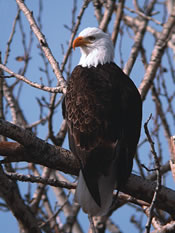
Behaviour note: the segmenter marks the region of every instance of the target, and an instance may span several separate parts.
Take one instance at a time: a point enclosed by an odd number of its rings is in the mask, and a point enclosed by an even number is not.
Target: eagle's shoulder
[[[103,140],[116,141],[117,137],[121,134],[120,129],[121,127],[119,123],[121,119],[120,110],[120,88],[119,81],[116,76],[121,74],[119,69],[119,74],[116,73],[116,67],[112,62],[111,64],[101,65],[94,67],[89,68],[80,66],[76,66],[72,73],[70,78],[68,82],[67,93],[65,99],[65,114],[70,132],[73,136],[76,144],[83,148],[88,149],[92,148],[99,144]]]

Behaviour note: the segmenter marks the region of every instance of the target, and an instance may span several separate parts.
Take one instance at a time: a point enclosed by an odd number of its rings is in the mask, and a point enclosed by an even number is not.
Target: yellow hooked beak
[[[84,46],[90,43],[89,40],[88,40],[85,38],[81,36],[78,37],[73,41],[73,45],[72,46],[75,51],[75,48],[78,47]]]

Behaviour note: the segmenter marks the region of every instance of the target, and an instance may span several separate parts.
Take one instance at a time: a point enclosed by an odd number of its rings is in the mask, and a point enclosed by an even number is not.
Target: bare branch
[[[103,30],[104,31],[108,30],[107,29],[107,25],[108,27],[109,22],[111,19],[112,14],[115,7],[115,0],[107,0],[106,8],[102,19],[100,23],[99,28]]]
[[[125,0],[119,0],[119,2],[117,6],[116,15],[116,20],[115,18],[114,26],[111,38],[113,42],[114,46],[117,40],[117,37],[119,32],[120,24],[123,14],[123,10],[125,2]]]
[[[59,68],[58,62],[56,61],[51,52],[50,48],[49,48],[46,40],[45,37],[40,31],[39,27],[38,27],[36,22],[31,11],[29,11],[29,10],[25,4],[22,0],[16,0],[17,3],[21,11],[23,11],[23,12],[27,19],[31,27],[31,28],[36,36],[45,55],[50,63],[53,70],[55,74],[59,84],[60,88],[64,94],[66,91],[66,83],[63,77]]]
[[[66,222],[63,227],[63,230],[67,232],[71,232],[71,229],[73,233],[82,233],[83,231],[78,221],[78,219],[76,219],[77,214],[78,215],[80,208],[80,206],[76,203],[72,203],[72,205],[68,199],[67,201],[67,196],[64,190],[60,188],[56,188],[54,187],[52,188],[54,192],[60,206],[63,211],[66,218]],[[57,180],[61,180],[67,183],[68,181],[61,173],[57,172],[53,173],[52,173],[51,177],[53,177]],[[73,194],[75,193],[73,189],[70,189],[71,193]]]
[[[152,217],[152,224],[154,228],[158,230],[159,229],[163,226],[163,224],[159,219],[155,212],[153,210]],[[142,207],[143,209],[145,214],[146,214],[149,220],[150,217],[150,208],[148,206],[144,206]]]
[[[136,198],[137,199],[143,200],[146,202],[151,203],[155,190],[157,184],[156,183],[142,178],[133,174],[132,175],[127,184],[121,191],[130,195]],[[170,189],[166,188],[162,186],[162,187],[159,193],[158,192],[158,197],[156,203],[156,208],[159,208],[173,215],[173,211],[175,213],[172,208],[174,208],[171,206],[175,205],[175,197],[173,196],[174,191]]]
[[[4,135],[13,139],[24,145],[17,145],[16,149],[18,152],[15,156],[11,156],[15,153],[10,153],[8,158],[4,160],[4,162],[21,161],[31,162],[39,164],[58,170],[71,174],[78,174],[79,170],[79,164],[76,160],[74,156],[68,151],[62,148],[51,145],[38,138],[29,131],[21,128],[17,126],[11,124],[3,120],[0,120],[0,134]],[[132,175],[132,179],[128,183],[122,191],[131,195],[137,198],[145,201],[151,203],[153,193],[155,192],[156,183],[146,180],[144,180],[140,177]],[[156,207],[163,209],[168,212],[172,214],[174,213],[174,209],[175,208],[171,207],[175,205],[175,196],[174,191],[163,187],[159,193],[157,202]],[[3,150],[0,154],[5,156],[6,154],[2,154]],[[10,150],[9,143],[8,145],[8,150]],[[0,143],[0,149],[2,144]],[[161,201],[164,200],[164,202]]]
[[[152,52],[151,58],[145,74],[143,79],[140,85],[139,90],[141,94],[142,100],[144,100],[156,75],[157,68],[159,67],[161,60],[164,51],[167,46],[168,41],[170,38],[171,33],[173,26],[174,28],[175,20],[175,7],[174,5],[172,12],[172,13],[169,17],[166,23],[164,24],[163,29],[160,35]]]
[[[10,50],[10,46],[12,42],[13,37],[14,37],[16,25],[18,18],[19,20],[20,11],[18,8],[17,14],[14,20],[12,28],[12,31],[10,35],[9,39],[7,43],[6,53],[5,54],[4,65],[6,65],[8,60]]]
[[[136,13],[137,14],[145,19],[152,21],[157,24],[163,26],[163,24],[157,20],[156,20],[150,16],[146,15],[142,12],[139,10],[134,10],[127,7],[125,7],[126,9],[132,13]]]
[[[93,0],[94,12],[98,22],[98,24],[100,24],[102,17],[102,12],[101,11],[102,5],[99,0]]]
[[[12,180],[18,180],[24,182],[39,183],[47,185],[49,185],[57,187],[70,189],[74,189],[76,188],[76,184],[71,183],[69,182],[59,181],[58,179],[50,178],[43,178],[39,176],[27,175],[16,173],[5,172],[5,175]]]
[[[153,211],[155,207],[159,192],[161,189],[161,179],[160,170],[160,166],[156,151],[155,150],[154,146],[154,142],[153,142],[151,137],[147,126],[150,119],[151,119],[151,115],[150,117],[144,125],[145,132],[147,136],[149,143],[150,143],[151,151],[153,155],[155,161],[156,167],[157,178],[155,191],[154,194],[149,210],[149,213],[147,222],[145,227],[146,229],[146,233],[149,233],[150,231],[151,224],[153,216]]]
[[[37,233],[41,233],[40,229],[38,227],[37,221],[33,214],[30,210],[28,206],[24,204],[24,202],[20,194],[17,186],[15,182],[8,179],[6,175],[5,175],[1,166],[0,167],[0,184],[1,188],[0,191],[0,195],[6,202],[9,208],[10,208],[14,215],[17,219],[19,223],[20,227],[25,233],[29,233],[33,232]]]
[[[13,92],[10,88],[5,80],[3,80],[3,87],[4,95],[10,108],[12,116],[13,123],[21,126],[24,127],[27,125],[27,121],[21,108],[19,104],[19,103],[15,97]]]
[[[141,47],[144,36],[148,22],[148,19],[144,18],[140,23],[139,27],[135,36],[134,41],[135,41],[133,47],[132,46],[130,57],[125,66],[124,71],[127,75],[129,75],[135,62],[139,51]],[[157,0],[153,0],[151,1],[146,13],[148,14],[146,15],[150,15],[153,9],[154,5],[156,1]]]
[[[2,148],[2,151],[0,153],[1,155],[8,156],[4,161],[5,162],[24,161],[31,162],[39,164],[55,169],[64,171],[65,173],[78,174],[79,168],[79,163],[71,153],[71,152],[60,147],[54,146],[35,136],[31,131],[23,129],[4,120],[0,119],[0,134],[8,137],[20,143],[21,144],[15,144],[15,147],[12,142],[10,147],[10,142],[0,142],[0,149]],[[5,149],[10,150],[9,154],[6,154]],[[2,144],[4,145],[3,148]]]
[[[44,91],[55,93],[60,93],[62,92],[62,88],[61,86],[55,87],[49,87],[45,86],[42,84],[38,84],[28,80],[27,78],[19,74],[15,73],[8,68],[2,64],[0,64],[0,69],[1,69],[10,74],[11,76],[8,78],[15,77],[18,79],[23,81],[33,87],[40,89]],[[3,78],[3,77],[4,76],[0,77]],[[6,75],[5,78],[7,78]]]
[[[72,43],[74,39],[80,25],[81,21],[82,18],[86,8],[87,8],[88,4],[89,4],[90,0],[85,0],[82,6],[79,14],[77,18],[77,21],[74,28],[71,36],[69,42],[68,48],[63,60],[62,64],[61,65],[61,72],[63,72],[65,65],[70,54],[72,47]]]
[[[165,115],[165,114],[162,107],[163,107],[161,101],[157,92],[154,83],[152,86],[152,91],[153,99],[155,102],[157,109],[158,112],[162,122],[166,138],[167,138],[168,144],[169,142],[169,140],[171,135],[171,131],[166,118]]]

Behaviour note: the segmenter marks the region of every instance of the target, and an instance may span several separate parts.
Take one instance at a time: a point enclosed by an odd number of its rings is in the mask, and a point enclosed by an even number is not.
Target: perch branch
[[[8,146],[3,149],[2,144],[3,142],[0,142],[0,154],[7,157],[0,163],[25,161],[43,165],[50,168],[74,175],[77,175],[79,171],[79,163],[75,158],[70,151],[64,149],[50,144],[40,139],[34,135],[31,131],[23,129],[4,120],[0,119],[0,134],[19,142],[14,146],[14,141],[11,147],[12,147],[10,152],[10,142],[4,142],[5,143],[9,143]],[[129,180],[127,184],[121,191],[130,195],[138,199],[146,202],[151,203],[153,194],[154,194],[156,186],[156,182],[154,182],[147,180],[135,175],[132,175]],[[162,188],[158,194],[157,200],[155,206],[175,216],[175,208],[174,210],[175,202],[175,191],[169,189],[162,186]],[[12,152],[14,147],[17,153]],[[8,147],[7,154],[4,149]],[[18,144],[21,143],[22,145]]]

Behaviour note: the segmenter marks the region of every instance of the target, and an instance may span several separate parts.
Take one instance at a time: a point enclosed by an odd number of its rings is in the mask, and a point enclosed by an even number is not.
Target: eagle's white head
[[[95,67],[99,64],[103,65],[103,64],[112,62],[113,61],[114,53],[114,49],[113,44],[108,34],[103,32],[101,29],[93,27],[89,27],[85,29],[84,29],[79,35],[73,42],[73,47],[75,50],[75,47],[80,47],[81,53],[81,57],[79,62],[79,66],[80,65],[84,67],[89,67],[93,66]]]

